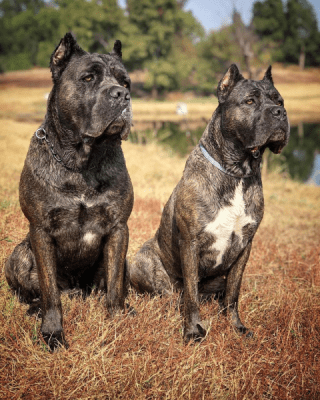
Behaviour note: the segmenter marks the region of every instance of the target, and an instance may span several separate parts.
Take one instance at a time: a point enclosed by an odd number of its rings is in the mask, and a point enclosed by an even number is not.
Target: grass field
[[[18,196],[19,177],[30,139],[40,123],[30,121],[30,115],[40,115],[40,109],[44,111],[43,98],[47,88],[8,88],[0,93],[1,126],[0,133],[0,310],[0,399],[245,399],[320,399],[320,188],[303,185],[270,173],[264,181],[265,215],[254,241],[251,256],[245,272],[240,297],[240,313],[245,324],[254,331],[253,339],[245,339],[237,334],[226,319],[218,315],[217,303],[208,303],[201,305],[201,316],[209,326],[206,340],[200,344],[184,345],[182,339],[182,322],[178,306],[179,294],[166,298],[143,296],[130,292],[128,300],[138,313],[135,317],[123,315],[110,320],[103,306],[103,300],[94,295],[85,300],[62,296],[65,331],[70,347],[53,354],[49,353],[40,335],[40,320],[26,315],[27,308],[10,292],[3,273],[4,262],[14,248],[24,237],[29,225],[19,209]],[[130,239],[128,258],[132,258],[143,242],[153,235],[158,226],[162,208],[182,174],[185,160],[169,153],[152,143],[145,146],[124,142],[123,147],[135,192],[135,205],[129,221]],[[289,86],[293,98],[305,95]]]
[[[49,69],[35,69],[28,71],[18,71],[5,74],[0,77],[0,101],[1,105],[0,117],[9,117],[21,121],[30,120],[41,121],[45,111],[46,103],[44,97],[51,89],[51,79]],[[312,69],[301,71],[293,66],[285,68],[276,65],[273,69],[274,81],[276,87],[284,98],[291,125],[301,122],[320,122],[319,110],[320,106],[320,69]],[[191,126],[203,126],[205,120],[209,120],[217,104],[216,96],[196,98],[190,98],[190,95],[172,94],[169,98],[175,97],[175,100],[157,101],[134,99],[133,104],[134,121],[136,130],[152,127],[151,123],[157,121],[182,122],[185,118],[176,114],[177,102],[182,100],[188,107],[188,121]],[[216,92],[216,85],[212,85],[212,94]],[[132,80],[138,79],[133,73]]]

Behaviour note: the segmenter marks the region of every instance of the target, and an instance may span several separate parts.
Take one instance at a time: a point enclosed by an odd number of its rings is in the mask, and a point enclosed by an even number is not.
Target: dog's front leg
[[[184,328],[184,338],[186,342],[190,341],[192,339],[196,341],[201,340],[206,335],[206,331],[202,326],[199,312],[198,275],[198,266],[199,258],[196,246],[193,241],[190,240],[180,239],[179,244],[184,287],[184,315],[185,319]]]
[[[118,311],[124,309],[124,287],[125,265],[125,261],[128,247],[129,233],[127,225],[116,226],[108,237],[104,247],[104,259],[103,261],[105,273],[106,291],[107,292],[106,299],[106,306],[111,315]]]
[[[240,255],[236,262],[232,267],[227,277],[226,290],[225,296],[222,302],[221,306],[224,307],[224,312],[229,311],[231,314],[231,319],[232,323],[239,332],[243,333],[247,333],[247,336],[252,336],[252,332],[247,329],[243,324],[240,319],[238,312],[238,301],[241,283],[244,270],[250,254],[252,243],[250,242]]]
[[[57,285],[56,270],[56,252],[52,238],[42,229],[38,227],[34,227],[30,226],[30,238],[32,249],[34,253],[36,262],[40,288],[41,298],[42,321],[41,332],[44,339],[52,351],[62,345],[68,347],[64,337],[62,321],[62,309],[60,296],[60,292]]]

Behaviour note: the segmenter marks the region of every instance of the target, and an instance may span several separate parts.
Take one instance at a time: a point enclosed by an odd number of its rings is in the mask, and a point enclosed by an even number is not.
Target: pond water
[[[280,172],[289,174],[294,179],[309,184],[320,185],[320,123],[302,123],[297,126],[291,127],[290,138],[289,142],[280,156],[273,154],[267,149],[268,169],[276,169]],[[183,156],[187,155],[198,142],[206,126],[190,131],[182,130],[179,125],[174,123],[167,123],[156,133],[156,140],[167,147],[169,147],[175,152]],[[142,133],[141,136],[143,141],[153,140],[154,133],[150,131]],[[137,135],[132,135],[131,141],[137,141]]]

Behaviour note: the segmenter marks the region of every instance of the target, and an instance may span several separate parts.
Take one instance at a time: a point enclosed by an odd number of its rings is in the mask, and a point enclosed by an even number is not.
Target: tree
[[[320,36],[317,25],[317,20],[312,5],[306,0],[288,0],[287,4],[286,15],[287,24],[286,25],[285,38],[283,50],[284,50],[284,60],[293,63],[299,63],[301,69],[304,69],[305,64],[310,65],[318,64],[320,60],[319,48],[320,44]]]
[[[37,29],[36,16],[44,5],[44,1],[40,0],[17,0],[13,1],[7,0],[2,0],[0,4],[0,61],[1,69],[25,69],[31,67],[35,62],[38,49]]]
[[[285,36],[286,22],[286,18],[282,2],[282,0],[267,0],[263,1],[256,1],[253,6],[253,18],[252,20],[255,31],[255,33],[262,37],[267,37],[274,42],[283,42]]]
[[[50,56],[60,39],[67,31],[72,31],[85,50],[95,52],[105,52],[111,50],[115,39],[121,31],[120,27],[126,25],[126,19],[123,11],[118,5],[116,0],[58,0],[47,2],[40,0],[3,0],[0,4],[0,24],[1,32],[0,41],[1,45],[0,49],[1,55],[0,61],[4,69],[22,69],[29,68],[34,65],[48,66]]]
[[[258,1],[253,4],[253,13],[252,24],[256,35],[262,40],[269,43],[270,47],[272,47],[272,60],[281,60],[283,56],[282,48],[285,37],[286,24],[287,24],[285,12],[283,5],[282,0],[267,0],[263,1]]]
[[[198,62],[196,70],[196,86],[205,94],[213,94],[216,84],[220,77],[220,74],[226,70],[232,60],[239,63],[240,56],[237,53],[237,45],[233,40],[232,25],[226,26],[217,31],[212,31],[205,39],[198,43],[197,47],[198,55]]]
[[[305,65],[315,65],[319,64],[320,60],[319,48],[320,44],[320,34],[318,30],[316,17],[312,5],[306,0],[288,0],[284,8],[281,0],[267,0],[263,1],[258,1],[254,3],[253,12],[253,24],[255,29],[255,33],[262,39],[275,44],[273,54],[275,60],[293,63],[299,63],[302,70]]]
[[[204,33],[202,27],[193,16],[191,12],[183,11],[186,1],[168,0],[127,0],[127,9],[129,17],[129,22],[137,28],[139,33],[136,39],[139,41],[140,50],[136,65],[148,67],[149,77],[145,87],[152,89],[153,96],[156,97],[159,91],[179,88],[182,79],[184,79],[184,73],[180,71],[181,61],[185,48],[189,48],[188,42],[193,42]],[[186,68],[191,74],[192,66],[187,62]]]
[[[1,0],[0,5],[0,15],[3,17],[12,17],[24,11],[29,10],[36,14],[40,11],[40,9],[44,7],[45,1],[43,0]]]
[[[271,46],[269,42],[261,39],[254,33],[253,25],[246,26],[243,22],[240,13],[234,10],[232,16],[232,23],[228,26],[223,27],[218,31],[211,32],[206,39],[201,42],[198,46],[199,62],[197,68],[197,74],[198,86],[202,89],[204,93],[212,93],[214,84],[219,80],[223,71],[232,63],[236,63],[241,69],[246,71],[249,79],[256,79],[263,69],[270,63],[271,57]]]

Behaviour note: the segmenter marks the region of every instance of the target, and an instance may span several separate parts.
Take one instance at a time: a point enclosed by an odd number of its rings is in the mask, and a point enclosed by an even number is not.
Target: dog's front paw
[[[36,302],[29,305],[29,308],[26,313],[29,316],[34,316],[38,318],[42,318],[42,313],[40,301],[38,302]]]
[[[69,347],[69,345],[65,339],[64,334],[65,333],[61,330],[62,331],[50,332],[50,333],[42,331],[42,335],[51,352],[55,351],[64,346],[67,350]]]
[[[124,314],[125,313],[125,309],[124,305],[122,306],[118,305],[114,305],[112,306],[108,306],[107,309],[108,313],[110,318],[113,318],[118,317]]]
[[[129,303],[125,303],[125,310],[127,315],[131,317],[135,317],[137,314],[137,312],[134,307],[130,306],[130,304]]]
[[[185,330],[184,337],[185,342],[187,343],[191,340],[198,342],[202,341],[203,339],[206,335],[206,331],[198,322],[196,325],[190,328]]]
[[[247,338],[252,338],[254,335],[252,331],[247,328],[243,325],[241,326],[237,326],[236,328],[239,333]]]

